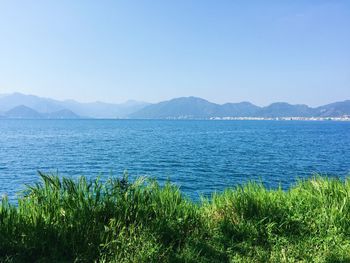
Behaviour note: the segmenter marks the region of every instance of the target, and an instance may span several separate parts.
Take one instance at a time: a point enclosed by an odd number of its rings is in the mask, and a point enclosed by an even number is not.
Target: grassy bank
[[[28,187],[18,201],[18,206],[13,206],[4,198],[0,206],[0,262],[350,262],[350,182],[318,177],[297,184],[287,192],[280,190],[268,190],[261,185],[252,183],[225,191],[199,203],[195,203],[185,198],[175,186],[168,184],[160,188],[157,182],[141,178],[130,184],[126,178],[121,180],[111,179],[103,183],[97,180],[89,182],[83,177],[76,181],[66,178],[60,179],[56,176],[41,175],[41,183]]]

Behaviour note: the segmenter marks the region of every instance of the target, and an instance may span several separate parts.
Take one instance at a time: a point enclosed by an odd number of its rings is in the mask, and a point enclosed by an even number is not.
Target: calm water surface
[[[262,180],[268,187],[276,187],[280,184],[286,189],[298,178],[307,177],[317,172],[334,176],[344,177],[350,173],[350,122],[246,121],[173,121],[143,120],[0,120],[0,194],[7,193],[12,200],[24,184],[38,181],[37,171],[53,172],[74,177],[81,175],[95,177],[100,174],[105,178],[111,173],[119,177],[127,169],[132,177],[143,175],[154,177],[163,182],[168,178],[181,187],[184,192],[196,199],[201,194],[207,194],[251,180]]]

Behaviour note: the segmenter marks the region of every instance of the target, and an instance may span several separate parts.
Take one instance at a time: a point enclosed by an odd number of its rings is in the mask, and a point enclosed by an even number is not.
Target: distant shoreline
[[[211,121],[319,121],[317,122],[327,121],[346,122],[350,121],[350,117],[221,117],[199,118],[179,117],[173,118],[175,117],[163,118],[8,118],[0,116],[0,121],[3,120],[139,120],[148,121],[146,120],[152,121],[150,120],[179,121]]]
[[[285,121],[350,121],[350,116],[347,116],[343,117],[215,117],[209,119],[211,120],[266,120]]]

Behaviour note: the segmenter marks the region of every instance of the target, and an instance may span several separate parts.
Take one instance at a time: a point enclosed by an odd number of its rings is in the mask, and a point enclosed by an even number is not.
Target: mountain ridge
[[[289,117],[338,117],[346,115],[350,115],[350,100],[346,100],[332,103],[317,107],[310,107],[304,104],[290,104],[286,102],[276,102],[263,107],[255,105],[250,102],[246,101],[235,103],[230,102],[222,104],[214,103],[202,98],[192,96],[175,98],[157,103],[140,102],[131,100],[118,104],[99,102],[81,103],[74,100],[69,100],[61,101],[53,99],[40,97],[33,95],[26,95],[19,93],[11,94],[0,94],[0,118],[8,118],[12,116],[41,116],[41,118],[83,118],[112,118],[135,119],[203,119],[233,117],[262,117],[266,118]],[[28,108],[20,108],[13,112],[10,111],[19,106],[24,106]],[[39,114],[35,114],[32,110],[36,111]]]
[[[140,109],[150,104],[146,102],[128,101],[124,103],[117,104],[101,102],[91,102],[83,103],[72,100],[65,100],[63,101],[31,95],[24,94],[16,92],[11,94],[0,94],[0,112],[5,112],[17,106],[23,105],[33,109],[38,112],[47,114],[67,109],[80,116],[85,116],[95,118],[124,118],[131,113]]]
[[[287,117],[338,117],[346,115],[350,115],[350,100],[341,101],[314,108],[304,104],[291,104],[284,102],[276,102],[264,107],[260,107],[249,102],[230,103],[220,104],[213,103],[203,99],[195,97],[180,97],[147,106],[136,112],[129,115],[130,118],[151,119],[203,119],[217,117],[264,117],[268,118]]]
[[[69,110],[65,109],[49,113],[41,113],[29,107],[23,105],[19,105],[3,113],[2,114],[1,118],[16,119],[78,119],[82,117]]]

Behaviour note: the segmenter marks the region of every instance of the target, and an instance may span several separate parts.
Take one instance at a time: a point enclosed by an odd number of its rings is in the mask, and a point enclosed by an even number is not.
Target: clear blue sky
[[[85,0],[35,1],[0,0],[0,93],[20,92],[61,99],[72,98],[81,101],[99,101],[118,102],[133,99],[154,102],[180,96],[199,96],[218,103],[228,102],[250,101],[259,105],[265,105],[275,101],[286,101],[292,103],[305,103],[313,106],[350,98],[350,1],[295,0],[285,1],[181,0],[167,1],[161,0],[89,1]]]

